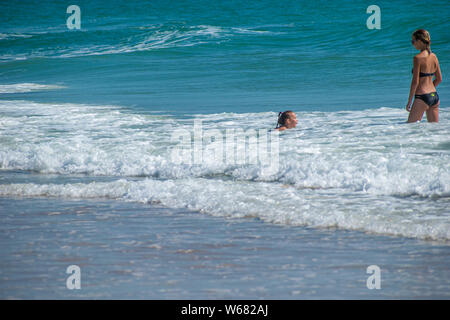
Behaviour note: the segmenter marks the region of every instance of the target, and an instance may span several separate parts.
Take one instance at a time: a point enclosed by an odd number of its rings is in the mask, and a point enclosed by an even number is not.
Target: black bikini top
[[[419,77],[423,77],[432,76],[436,73],[435,72],[431,73],[426,73],[420,72],[419,75]],[[413,74],[413,70],[412,68],[412,72]]]

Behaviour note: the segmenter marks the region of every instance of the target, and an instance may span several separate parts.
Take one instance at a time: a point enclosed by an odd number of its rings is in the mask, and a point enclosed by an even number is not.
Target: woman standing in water
[[[437,56],[431,52],[430,47],[431,42],[429,32],[423,29],[418,29],[412,35],[412,43],[416,49],[420,51],[413,59],[413,75],[408,102],[405,109],[410,113],[408,118],[408,122],[416,122],[422,119],[424,112],[426,112],[428,122],[438,122],[439,104],[439,97],[436,91],[436,87],[442,80],[441,73]],[[415,97],[414,102],[411,107],[413,97]],[[433,81],[433,75],[435,75],[435,79]]]

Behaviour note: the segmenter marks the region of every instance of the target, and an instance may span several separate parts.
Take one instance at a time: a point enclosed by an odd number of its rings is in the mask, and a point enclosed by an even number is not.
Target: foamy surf
[[[445,124],[417,124],[408,126],[398,123],[404,115],[400,110],[384,108],[375,111],[387,115],[383,120],[371,116],[371,110],[348,113],[337,112],[333,113],[299,113],[300,128],[280,135],[278,170],[269,176],[259,163],[241,163],[225,161],[226,151],[219,160],[209,150],[215,143],[206,140],[206,135],[214,130],[223,133],[223,141],[225,146],[226,131],[242,128],[271,129],[275,113],[197,115],[190,119],[178,119],[168,116],[134,114],[115,106],[101,106],[74,104],[47,104],[24,101],[2,101],[3,110],[1,120],[2,148],[0,152],[0,167],[6,170],[22,170],[44,173],[152,177],[164,179],[174,179],[196,177],[225,176],[236,180],[278,182],[300,188],[339,189],[376,195],[446,197],[450,196],[450,173],[447,161],[450,155]],[[191,135],[187,160],[193,160],[194,119],[201,120],[203,137],[201,148],[203,155],[201,162],[175,161],[173,150],[183,142],[175,135],[180,129]],[[444,108],[442,113],[443,119],[448,112]],[[158,130],[163,125],[166,130]]]
[[[183,24],[179,25],[163,24],[129,28],[128,30],[112,29],[99,27],[88,30],[82,30],[86,35],[78,40],[76,46],[72,44],[65,46],[64,41],[58,42],[58,46],[37,50],[30,52],[16,52],[14,55],[6,54],[0,56],[0,61],[23,60],[39,57],[60,58],[65,58],[127,53],[156,50],[160,49],[197,46],[204,44],[219,44],[243,36],[275,36],[281,33],[280,31],[260,30],[266,27],[228,27],[209,25],[197,25],[187,26]],[[38,32],[34,31],[27,34],[0,34],[0,40],[6,40],[18,38],[30,38],[33,36],[40,36],[49,34],[57,36],[64,35],[64,29],[50,30],[47,32]],[[118,35],[113,38],[111,43],[97,44],[99,34],[103,39],[105,34],[113,34],[117,32],[121,33],[127,31],[131,34],[122,37]],[[96,42],[86,43],[84,39],[90,36],[94,38]],[[120,39],[119,43],[116,39]]]
[[[341,228],[388,235],[411,237],[431,240],[446,241],[450,240],[450,222],[447,207],[448,201],[430,204],[420,199],[384,197],[375,197],[364,193],[343,194],[328,190],[298,189],[278,183],[272,183],[236,181],[228,181],[217,179],[191,178],[190,179],[168,180],[145,179],[140,181],[121,179],[111,182],[74,183],[58,184],[38,184],[32,183],[0,185],[0,196],[29,197],[56,197],[78,199],[103,198],[146,203],[155,203],[174,208],[183,208],[226,218],[256,218],[269,223],[296,226],[305,226],[325,228]]]
[[[56,85],[39,84],[35,83],[17,83],[15,84],[4,84],[0,85],[0,94],[11,93],[22,93],[38,91],[49,90],[54,90],[58,89],[65,88],[64,86]]]
[[[204,134],[214,131],[225,134],[227,130],[242,128],[272,128],[276,112],[246,114],[228,113],[194,116],[188,119],[179,119],[169,116],[135,114],[117,106],[45,103],[13,100],[0,102],[0,167],[6,174],[18,170],[31,173],[56,174],[60,177],[59,183],[4,183],[0,185],[0,195],[5,196],[91,198],[110,198],[119,200],[143,202],[157,202],[169,207],[188,209],[225,217],[254,217],[271,223],[352,229],[376,233],[448,241],[450,237],[450,220],[448,208],[450,193],[449,147],[448,109],[441,109],[441,122],[437,124],[424,123],[408,125],[402,124],[405,117],[403,110],[386,108],[348,112],[298,112],[299,128],[280,134],[278,171],[268,174],[260,164],[219,162],[205,151],[214,143],[204,139],[202,163],[177,163],[173,157],[173,148],[182,142],[172,137],[180,128],[194,137],[194,120],[201,121]],[[83,174],[92,181],[100,176],[109,177],[115,181],[107,182],[74,183],[65,181],[65,177]]]

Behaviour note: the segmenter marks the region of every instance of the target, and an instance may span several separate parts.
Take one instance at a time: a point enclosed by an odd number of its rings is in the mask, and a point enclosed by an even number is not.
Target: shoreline
[[[0,205],[5,213],[2,217],[2,261],[0,289],[2,299],[272,299],[446,299],[450,297],[450,272],[448,265],[450,246],[416,239],[369,234],[359,231],[275,225],[249,218],[242,219],[215,217],[197,212],[167,208],[160,206],[112,200],[27,198],[17,199],[1,197]],[[81,270],[81,290],[70,290],[65,287],[66,269],[70,265],[78,265]],[[381,271],[381,289],[367,289],[367,267],[371,265],[378,265]]]

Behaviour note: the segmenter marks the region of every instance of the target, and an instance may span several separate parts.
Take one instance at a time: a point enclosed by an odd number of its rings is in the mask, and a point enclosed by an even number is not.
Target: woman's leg
[[[439,118],[439,109],[440,101],[437,101],[439,102],[435,105],[431,107],[426,110],[426,115],[428,122],[438,122]]]
[[[427,104],[423,101],[420,99],[415,98],[414,101],[410,111],[407,123],[416,122],[422,120],[423,115],[425,111],[429,108]]]

